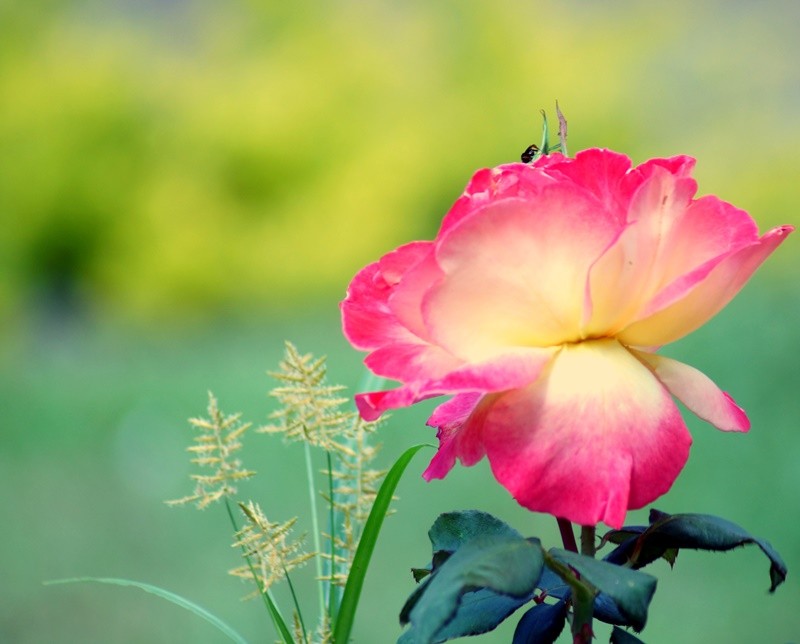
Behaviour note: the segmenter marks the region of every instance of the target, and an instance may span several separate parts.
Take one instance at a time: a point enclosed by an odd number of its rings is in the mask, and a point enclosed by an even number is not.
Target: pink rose
[[[376,374],[403,383],[396,389],[357,395],[356,402],[364,419],[375,419],[385,411],[439,395],[454,396],[435,410],[428,423],[438,429],[439,449],[423,476],[442,479],[458,460],[472,466],[486,454],[495,477],[524,507],[588,525],[622,526],[627,510],[648,504],[668,490],[687,461],[691,438],[672,396],[704,420],[725,431],[747,431],[750,423],[742,409],[699,370],[655,353],[658,348],[695,330],[722,309],[793,228],[781,226],[761,236],[749,214],[711,195],[695,200],[694,159],[685,156],[651,160],[633,169],[628,157],[608,150],[589,149],[570,159],[554,153],[530,165],[515,163],[478,171],[444,219],[436,240],[406,244],[360,271],[352,281],[342,307],[344,334],[356,348],[370,352],[364,363]]]

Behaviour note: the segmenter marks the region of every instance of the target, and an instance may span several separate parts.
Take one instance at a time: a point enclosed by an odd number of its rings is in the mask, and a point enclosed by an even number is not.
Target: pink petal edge
[[[507,390],[526,386],[536,380],[555,354],[556,348],[534,348],[512,350],[477,364],[464,363],[444,373],[437,374],[436,370],[428,369],[428,374],[433,370],[434,377],[421,380],[412,380],[398,388],[386,391],[365,393],[356,395],[357,406],[364,420],[373,420],[389,409],[408,406],[416,402],[436,396],[470,392],[487,392]],[[420,373],[413,361],[405,363],[401,360],[396,364],[408,369],[411,374]],[[371,364],[370,368],[377,373],[384,371],[383,366]],[[386,350],[387,361],[395,358],[391,350]]]
[[[697,416],[724,431],[732,431],[747,432],[750,428],[750,422],[744,410],[736,404],[729,394],[720,390],[714,382],[699,370],[678,361],[659,355],[631,350],[634,355],[651,368],[656,376],[672,394]]]

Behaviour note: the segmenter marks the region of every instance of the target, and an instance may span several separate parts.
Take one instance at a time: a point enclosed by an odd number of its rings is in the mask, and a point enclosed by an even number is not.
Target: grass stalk
[[[318,518],[317,499],[316,501],[317,493],[314,478],[310,443],[306,440],[304,444],[306,468],[307,480],[311,510],[312,530],[314,550],[317,553],[315,557],[316,576],[320,581],[317,585],[320,617],[324,616],[326,612],[323,584],[323,577],[320,534]]]
[[[285,644],[294,644],[292,636],[280,611],[269,589],[261,588],[259,583],[257,574],[250,558],[245,552],[245,559],[261,596],[269,613],[277,632],[282,638]],[[228,515],[235,533],[239,533],[239,528],[232,509],[229,497],[225,496],[225,504]]]

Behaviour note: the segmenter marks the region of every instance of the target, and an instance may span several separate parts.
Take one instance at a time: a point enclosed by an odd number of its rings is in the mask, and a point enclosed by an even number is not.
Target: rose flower
[[[695,330],[722,309],[793,228],[778,227],[761,236],[749,214],[711,195],[695,199],[694,159],[684,156],[651,160],[632,169],[629,157],[608,150],[589,149],[572,159],[554,153],[529,165],[515,163],[478,171],[445,217],[435,240],[406,244],[358,272],[341,306],[345,335],[356,348],[370,352],[364,363],[376,374],[402,383],[397,389],[360,394],[355,399],[364,419],[375,419],[385,411],[439,395],[453,396],[434,411],[428,423],[438,429],[439,449],[424,474],[426,479],[444,478],[457,460],[472,466],[485,455],[497,480],[525,507],[586,525],[604,522],[619,529],[628,509],[640,508],[667,492],[687,460],[691,438],[672,396],[698,416],[724,431],[747,431],[750,424],[743,410],[698,369],[657,354],[657,349]]]

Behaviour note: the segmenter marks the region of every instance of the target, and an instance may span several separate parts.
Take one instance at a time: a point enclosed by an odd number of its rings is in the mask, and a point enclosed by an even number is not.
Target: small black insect
[[[535,158],[537,154],[540,150],[539,146],[532,144],[525,149],[520,158],[523,163],[530,163]]]

